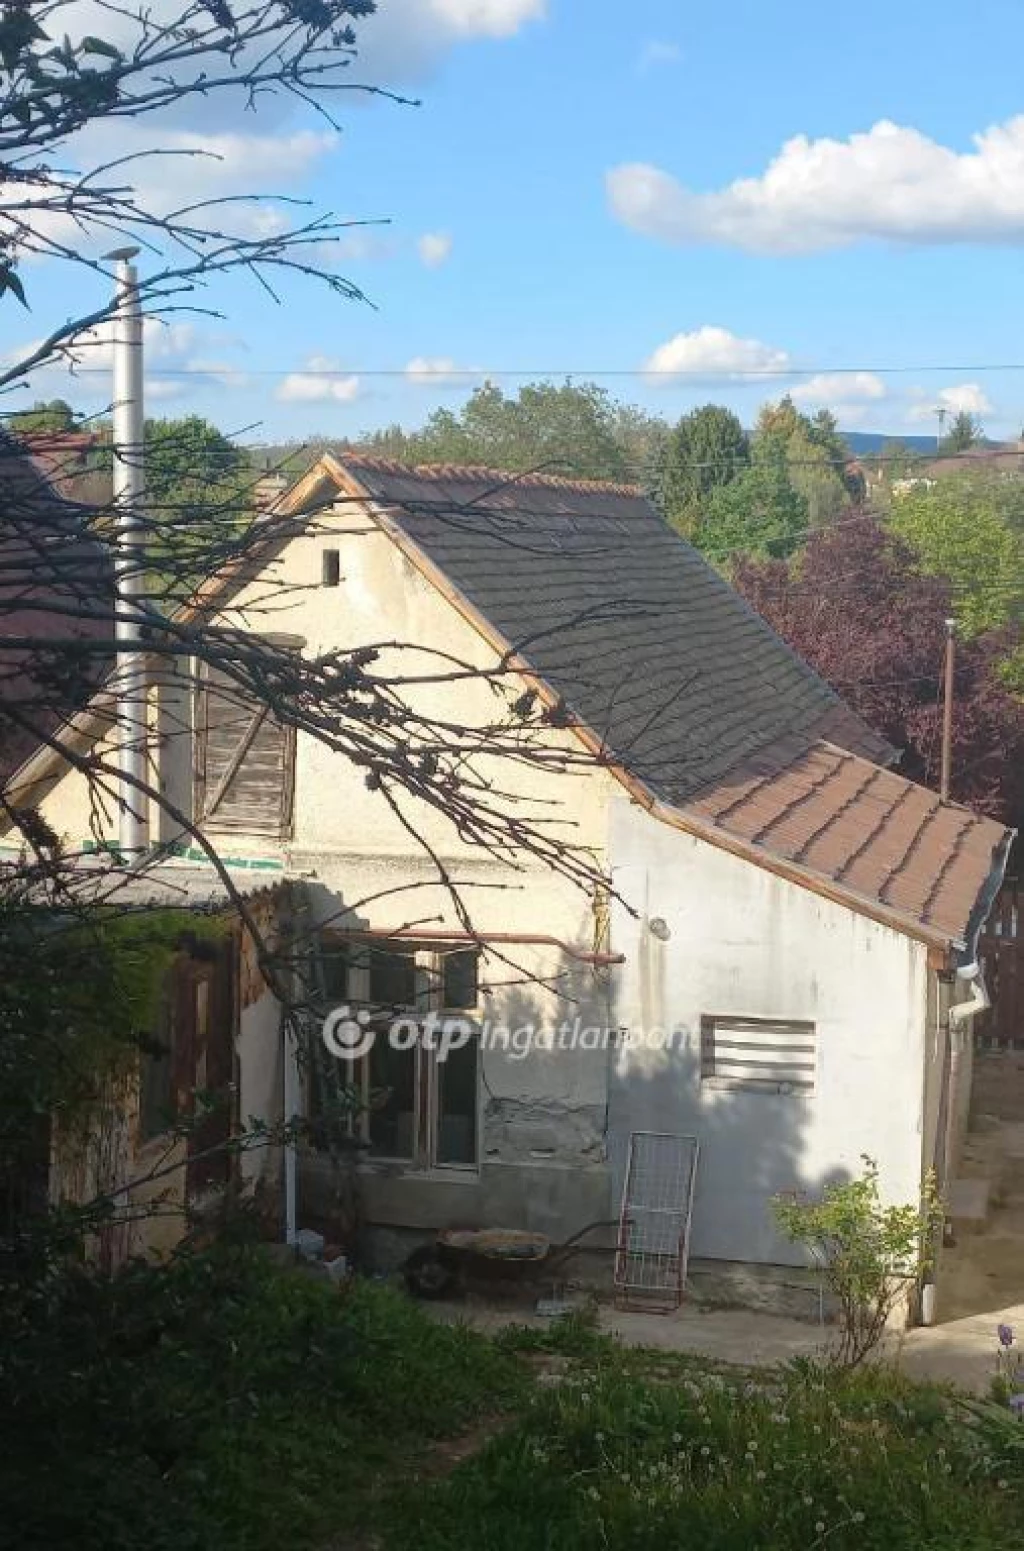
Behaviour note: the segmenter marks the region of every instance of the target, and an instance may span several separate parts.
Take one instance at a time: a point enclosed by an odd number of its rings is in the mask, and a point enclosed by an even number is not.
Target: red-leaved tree
[[[756,610],[880,733],[904,753],[899,768],[912,779],[937,788],[940,776],[942,676],[947,618],[953,613],[953,590],[943,579],[919,574],[913,552],[875,520],[854,517],[815,534],[804,551],[789,561],[740,561],[734,573],[734,584]],[[1019,827],[1024,825],[1024,704],[1003,682],[998,668],[1016,642],[1004,631],[957,642],[951,792],[953,798]]]

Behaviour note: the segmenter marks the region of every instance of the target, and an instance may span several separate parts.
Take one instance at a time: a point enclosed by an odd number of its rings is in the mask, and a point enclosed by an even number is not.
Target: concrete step
[[[983,1177],[971,1177],[953,1180],[947,1192],[946,1207],[946,1217],[952,1224],[955,1232],[962,1234],[982,1231],[988,1219],[990,1204],[990,1181]]]

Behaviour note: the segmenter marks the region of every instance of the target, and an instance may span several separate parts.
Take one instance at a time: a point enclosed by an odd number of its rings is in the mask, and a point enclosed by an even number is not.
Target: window
[[[387,947],[351,941],[346,945],[336,941],[323,944],[324,984],[338,995],[330,1000],[373,1009],[376,1039],[355,1073],[362,1109],[356,1123],[371,1158],[405,1163],[417,1167],[475,1167],[478,1158],[479,1052],[476,1032],[456,1048],[428,1048],[427,1041],[411,1039],[397,1049],[387,1033],[397,1014],[406,1028],[431,1013],[470,1016],[479,998],[478,951]]]
[[[710,1086],[785,1094],[793,1093],[810,1094],[814,1092],[816,1064],[816,1029],[812,1022],[714,1016],[703,1016],[701,1020],[701,1079]]]
[[[295,749],[294,728],[275,719],[268,706],[249,697],[219,666],[201,664],[196,696],[195,733],[195,812],[197,820],[207,822],[213,829],[283,837],[290,831],[293,797]]]
[[[327,548],[322,551],[322,585],[326,587],[335,588],[339,586],[341,581],[340,564],[340,551],[335,548]]]
[[[140,1051],[139,1092],[139,1139],[142,1144],[168,1131],[177,1121],[177,1093],[175,1081],[175,990],[173,977],[168,975],[157,1014],[155,1027],[147,1037]]]

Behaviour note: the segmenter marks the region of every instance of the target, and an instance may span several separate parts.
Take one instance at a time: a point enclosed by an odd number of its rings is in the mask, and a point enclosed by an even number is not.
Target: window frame
[[[479,1023],[481,950],[472,946],[416,943],[394,944],[324,933],[318,952],[340,959],[347,956],[348,984],[344,1003],[356,1010],[367,1007],[385,1024],[397,1016],[423,1023],[429,1014],[460,1016],[475,1024]],[[475,1060],[474,1159],[469,1163],[443,1162],[438,1158],[440,1135],[440,1064],[437,1053],[419,1041],[412,1050],[414,1063],[413,1104],[415,1127],[412,1154],[406,1157],[367,1152],[366,1165],[398,1167],[410,1172],[479,1175],[482,1157],[483,1091],[481,1053],[477,1042]],[[371,996],[371,954],[375,952],[406,955],[414,961],[416,1001],[410,1004],[375,1001]],[[456,952],[472,952],[476,957],[475,1002],[472,1007],[446,1007],[444,995],[444,960]],[[369,1150],[370,1142],[370,1056],[365,1056],[355,1065],[354,1076],[361,1107],[352,1122],[354,1136]]]
[[[718,1013],[700,1015],[700,1082],[702,1090],[740,1092],[790,1098],[813,1099],[818,1092],[818,1026],[815,1020]],[[716,1070],[717,1061],[716,1036],[733,1034],[734,1038],[752,1029],[778,1030],[780,1046],[790,1040],[795,1051],[802,1049],[809,1054],[812,1064],[809,1081],[779,1077],[756,1077],[749,1075],[734,1075]],[[747,1065],[757,1065],[757,1052],[755,1048]],[[785,1061],[776,1061],[775,1067],[785,1067]]]

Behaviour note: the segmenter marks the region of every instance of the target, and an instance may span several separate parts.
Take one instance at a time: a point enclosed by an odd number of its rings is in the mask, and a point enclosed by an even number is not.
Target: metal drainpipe
[[[141,517],[144,482],[143,327],[136,268],[130,261],[139,249],[125,247],[106,256],[117,262],[117,308],[113,315],[113,495],[116,516],[115,593],[116,686],[120,708],[118,762],[120,774],[118,850],[130,866],[141,861],[148,847],[148,799],[141,789],[147,778],[147,685],[142,618],[145,596],[144,532]]]
[[[957,1117],[960,1096],[961,1070],[964,1041],[968,1034],[964,1026],[979,1013],[988,1009],[990,1005],[980,965],[975,962],[957,969],[957,978],[966,981],[970,987],[970,994],[968,998],[949,1007],[947,1015],[950,1040],[950,1076],[944,1148],[944,1169],[946,1181],[950,1179],[954,1158]]]
[[[292,1129],[299,1115],[301,1088],[293,1023],[295,1013],[284,1006],[281,1018],[281,1040],[283,1071],[282,1113],[285,1125]],[[285,1242],[290,1246],[295,1246],[297,1234],[297,1144],[292,1134],[284,1147],[284,1200]],[[296,909],[293,884],[288,890],[288,911],[280,926],[290,953],[295,940]],[[293,1007],[299,1005],[297,972],[293,966],[290,976],[289,994]]]

